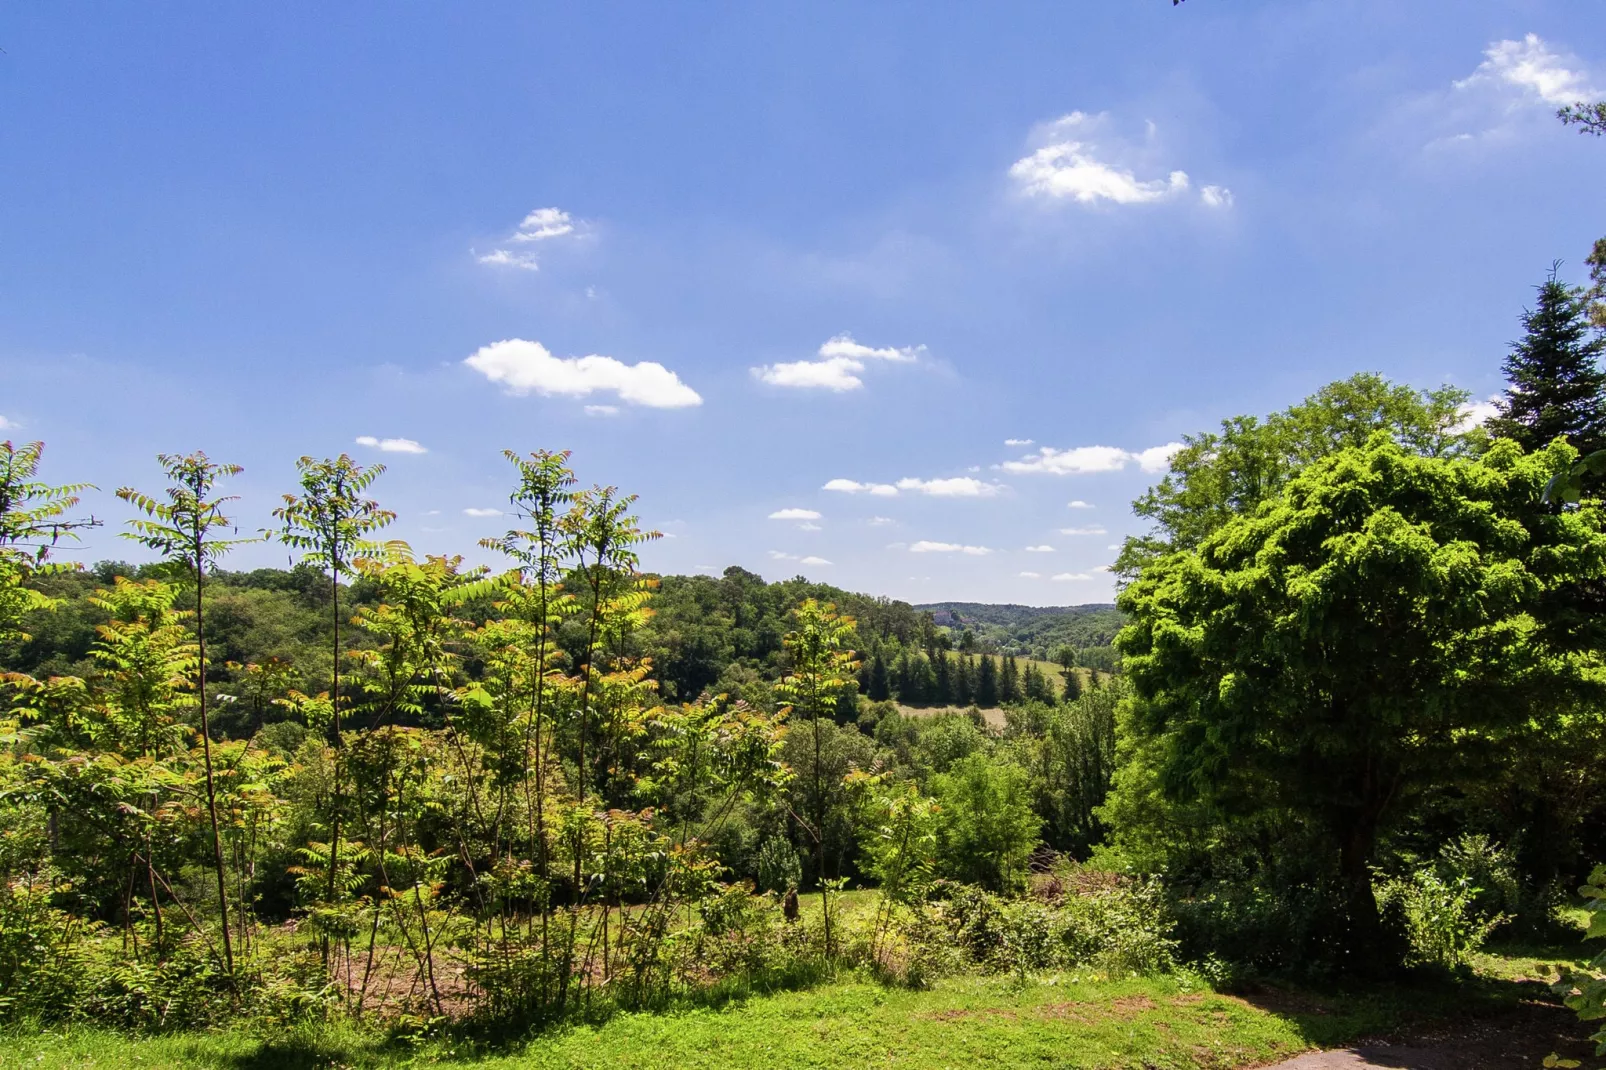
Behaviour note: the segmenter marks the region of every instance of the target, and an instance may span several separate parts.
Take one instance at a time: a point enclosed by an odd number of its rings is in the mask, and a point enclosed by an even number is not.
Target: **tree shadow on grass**
[[[1249,1004],[1292,1023],[1314,1048],[1351,1050],[1367,1062],[1321,1061],[1310,1055],[1292,1062],[1290,1070],[1370,1066],[1417,1070],[1530,1070],[1552,1052],[1580,1060],[1592,1055],[1593,1045],[1585,1039],[1592,1030],[1562,1005],[1544,982],[1538,980],[1454,979],[1442,977],[1321,991],[1275,985],[1255,985],[1234,994]]]

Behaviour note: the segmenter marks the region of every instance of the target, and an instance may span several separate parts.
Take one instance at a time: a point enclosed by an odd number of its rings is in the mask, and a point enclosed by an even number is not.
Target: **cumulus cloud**
[[[895,488],[935,497],[991,497],[999,493],[1003,488],[1001,484],[989,483],[970,477],[956,477],[925,480],[910,477],[898,480]]]
[[[908,547],[909,551],[915,553],[960,553],[973,556],[984,556],[993,552],[990,548],[983,546],[976,546],[925,540],[919,540]]]
[[[355,439],[356,444],[378,449],[384,452],[395,452],[413,454],[422,454],[429,451],[417,441],[405,438],[390,438],[380,439],[374,436],[363,435]]]
[[[878,516],[873,516],[866,522],[872,526],[886,526],[895,524],[896,522],[893,518]]]
[[[1087,446],[1061,450],[1045,446],[1021,459],[1006,461],[997,466],[1006,471],[1024,473],[1042,473],[1058,475],[1084,474],[1119,471],[1135,462],[1144,471],[1153,472],[1164,471],[1172,455],[1184,446],[1176,442],[1135,452],[1108,446]],[[1072,503],[1072,507],[1089,507],[1084,504]]]
[[[1477,427],[1499,414],[1497,398],[1492,397],[1485,401],[1474,402],[1463,406],[1459,411],[1461,419],[1450,429],[1455,433],[1464,433]]]
[[[1107,532],[1104,527],[1097,525],[1091,525],[1087,526],[1066,528],[1059,529],[1061,534],[1073,536],[1085,536],[1106,534]]]
[[[1532,101],[1550,106],[1561,106],[1606,95],[1602,90],[1592,87],[1584,71],[1551,49],[1537,34],[1529,33],[1521,40],[1503,40],[1492,43],[1484,52],[1485,59],[1470,76],[1452,83],[1457,90],[1467,90],[1490,85],[1512,90]]]
[[[800,520],[805,521],[821,519],[822,515],[819,511],[804,508],[791,507],[778,510],[768,515],[768,519],[775,520]]]
[[[853,494],[863,493],[875,496],[895,496],[899,493],[896,486],[889,484],[864,483],[849,479],[837,478],[829,481],[823,485],[823,490]]]
[[[1035,150],[1011,165],[1010,175],[1024,195],[1052,200],[1069,200],[1086,206],[1102,202],[1118,205],[1144,204],[1180,197],[1192,189],[1188,172],[1175,168],[1162,177],[1138,178],[1131,160],[1141,164],[1152,160],[1155,125],[1148,122],[1149,142],[1141,150],[1103,132],[1109,127],[1108,116],[1075,111],[1055,121],[1039,126],[1034,132]],[[1213,208],[1231,207],[1232,194],[1220,185],[1208,185],[1200,193],[1201,202]]]
[[[1022,571],[1017,574],[1022,578],[1036,579],[1041,578],[1041,574],[1033,571]]]
[[[1049,553],[1056,552],[1053,546],[1045,544],[1030,546],[1025,547],[1025,552],[1040,553]]]
[[[1149,448],[1139,452],[1134,458],[1143,471],[1153,473],[1165,472],[1168,468],[1171,458],[1186,447],[1180,442],[1172,442],[1164,445]]]
[[[462,362],[515,395],[536,394],[584,397],[600,392],[613,392],[625,403],[657,408],[675,408],[700,405],[703,399],[674,373],[657,362],[645,361],[629,365],[608,356],[591,355],[575,358],[555,358],[541,343],[515,338],[486,345]]]
[[[913,363],[925,346],[875,348],[857,342],[847,333],[830,338],[818,348],[815,359],[779,363],[751,368],[752,374],[761,381],[777,387],[803,389],[822,389],[834,392],[844,392],[862,388],[864,384],[860,376],[871,361]]]
[[[510,240],[517,242],[528,242],[541,241],[559,237],[573,233],[575,228],[570,214],[555,207],[534,209],[521,222]]]
[[[806,565],[831,565],[832,562],[822,557],[812,556],[806,556],[800,559],[800,563]]]
[[[500,509],[490,508],[468,507],[463,510],[463,513],[468,516],[478,518],[486,518],[500,516],[504,514]]]
[[[798,560],[797,555],[783,551],[773,550],[767,551],[767,555],[772,559],[777,560]]]
[[[1070,501],[1067,505],[1068,508],[1077,509],[1089,509],[1094,507],[1089,503],[1080,499]]]
[[[1029,438],[1011,438],[1004,440],[1004,445],[1011,447],[1015,447],[1026,446],[1034,444],[1034,440]]]
[[[577,228],[569,213],[555,207],[535,209],[525,217],[507,240],[511,243],[530,243],[544,241],[573,234]],[[478,263],[534,271],[540,268],[535,254],[499,247],[486,254],[477,255]]]
[[[1071,581],[1088,580],[1093,577],[1086,573],[1073,573],[1067,572],[1054,575],[1050,578],[1054,581]]]
[[[600,417],[608,417],[617,415],[621,410],[616,406],[603,404],[584,405],[584,412],[587,416]]]

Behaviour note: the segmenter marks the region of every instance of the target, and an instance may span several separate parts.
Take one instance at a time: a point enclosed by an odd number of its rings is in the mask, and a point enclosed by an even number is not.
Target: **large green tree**
[[[1541,608],[1559,587],[1606,572],[1602,514],[1595,505],[1557,513],[1538,504],[1545,482],[1571,459],[1563,445],[1525,456],[1514,444],[1498,443],[1481,459],[1424,457],[1380,433],[1363,448],[1346,450],[1308,467],[1252,516],[1235,517],[1193,546],[1150,560],[1119,599],[1132,621],[1117,640],[1140,701],[1128,725],[1168,800],[1202,805],[1225,820],[1254,821],[1272,813],[1292,815],[1326,848],[1360,946],[1374,945],[1380,924],[1370,882],[1380,836],[1419,791],[1484,776],[1499,757],[1501,740],[1517,736],[1532,711],[1583,687],[1577,663],[1548,649]]]
[[[1606,374],[1598,362],[1606,347],[1606,337],[1596,332],[1589,322],[1590,303],[1587,291],[1561,283],[1554,271],[1539,289],[1535,307],[1523,314],[1524,337],[1514,344],[1503,365],[1509,386],[1498,403],[1499,415],[1486,423],[1487,430],[1496,436],[1514,439],[1529,451],[1537,450],[1561,436],[1585,454],[1606,447]]]
[[[1393,383],[1371,372],[1328,384],[1295,406],[1265,418],[1238,416],[1223,421],[1219,431],[1184,436],[1184,447],[1171,458],[1168,474],[1134,503],[1134,512],[1155,524],[1149,536],[1128,539],[1115,567],[1123,576],[1134,576],[1144,562],[1169,551],[1193,547],[1234,516],[1247,514],[1280,490],[1302,467],[1342,449],[1363,446],[1379,430],[1410,453],[1426,456],[1452,456],[1475,450],[1480,436],[1466,433],[1463,424],[1469,393],[1451,386],[1424,392]]]

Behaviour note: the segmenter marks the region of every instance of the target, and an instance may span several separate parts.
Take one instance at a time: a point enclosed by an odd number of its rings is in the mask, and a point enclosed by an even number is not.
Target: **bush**
[[[1041,821],[1032,808],[1028,774],[1015,763],[974,753],[955,762],[949,773],[933,777],[932,785],[940,808],[937,815],[937,866],[941,876],[997,890],[1012,890],[1024,885],[1027,859],[1036,844]]]
[[[1409,945],[1406,965],[1436,965],[1452,969],[1467,965],[1472,953],[1480,948],[1491,931],[1506,921],[1507,916],[1481,917],[1476,905],[1479,891],[1466,876],[1447,879],[1432,867],[1423,867],[1406,877],[1385,881],[1377,889],[1379,904],[1387,912],[1397,912]]]
[[[764,841],[757,858],[758,886],[761,890],[782,893],[800,886],[802,878],[802,865],[797,851],[786,838],[778,836],[772,836]]]

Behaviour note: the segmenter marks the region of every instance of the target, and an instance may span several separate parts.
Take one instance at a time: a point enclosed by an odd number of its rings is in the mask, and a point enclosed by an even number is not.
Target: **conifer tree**
[[[884,656],[878,652],[873,659],[867,691],[867,697],[873,701],[884,701],[890,698],[891,692],[888,669]]]
[[[945,650],[934,650],[932,665],[934,678],[933,701],[939,705],[948,705],[954,701],[951,663]]]
[[[1550,277],[1539,287],[1536,307],[1523,313],[1524,337],[1514,344],[1503,366],[1509,385],[1503,398],[1498,401],[1499,414],[1484,425],[1494,436],[1514,439],[1529,452],[1540,449],[1559,436],[1563,436],[1583,454],[1606,447],[1606,373],[1599,367],[1599,357],[1606,348],[1606,337],[1592,330],[1589,320],[1589,300],[1584,290],[1559,282],[1553,267]]]
[[[957,658],[952,667],[952,700],[955,705],[968,706],[973,701],[975,690],[975,677],[973,659],[967,656],[962,656]]]
[[[1073,703],[1082,695],[1081,677],[1073,666],[1067,665],[1064,669],[1062,699],[1067,706]]]
[[[1000,658],[1001,665],[999,681],[999,700],[1001,704],[1011,705],[1018,704],[1022,697],[1018,664],[1014,655],[1008,655]]]
[[[997,707],[1000,702],[997,667],[991,655],[982,654],[976,678],[974,700],[975,704],[984,708]]]

